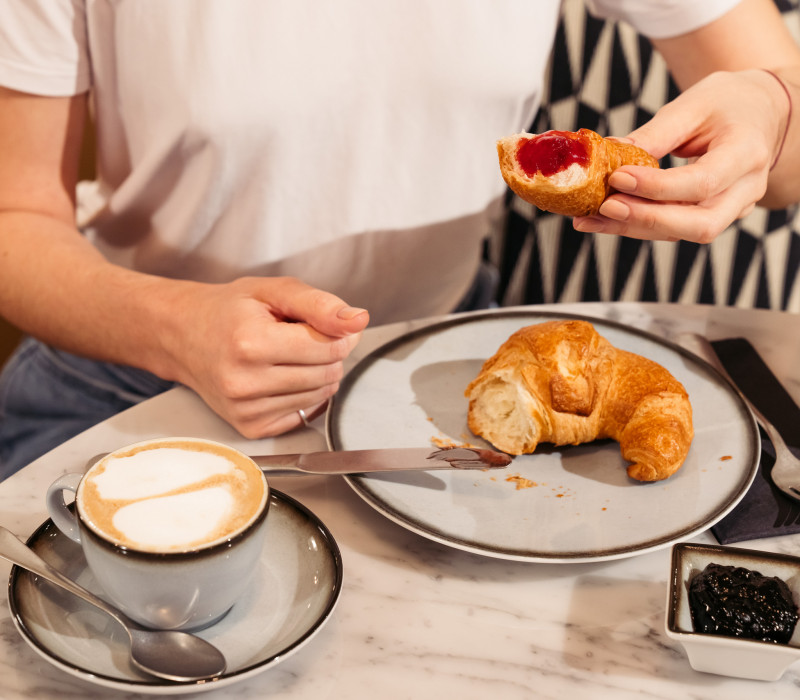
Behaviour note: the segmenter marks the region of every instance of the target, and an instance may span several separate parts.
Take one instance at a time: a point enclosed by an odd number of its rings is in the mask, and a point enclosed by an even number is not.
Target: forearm
[[[774,164],[769,176],[767,191],[760,203],[769,208],[782,208],[800,201],[800,133],[800,65],[771,70],[779,80],[772,78],[772,89],[776,92],[782,121],[783,131],[779,133]]]
[[[146,369],[163,378],[179,382],[195,390],[210,407],[248,438],[275,435],[298,426],[298,409],[314,410],[335,393],[343,372],[342,362],[356,344],[369,316],[364,310],[350,308],[343,300],[292,278],[242,278],[223,285],[159,278],[112,265],[70,225],[41,213],[0,211],[0,314],[43,341],[80,355]]]
[[[73,227],[45,215],[37,213],[7,211],[0,213],[0,313],[17,327],[47,343],[83,356],[140,367],[167,379],[180,379],[164,341],[176,332],[173,325],[174,310],[191,283],[153,277],[112,265]]]

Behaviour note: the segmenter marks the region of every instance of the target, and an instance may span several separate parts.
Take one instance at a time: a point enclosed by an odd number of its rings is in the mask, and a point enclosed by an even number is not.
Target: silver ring
[[[307,427],[310,425],[308,420],[306,414],[303,409],[298,409],[297,413],[298,413],[301,419],[303,424]]]

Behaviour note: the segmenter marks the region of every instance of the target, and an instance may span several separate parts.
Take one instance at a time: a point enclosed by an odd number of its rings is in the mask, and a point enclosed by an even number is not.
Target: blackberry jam
[[[786,583],[781,578],[764,576],[758,572],[741,567],[727,566],[712,563],[692,579],[689,586],[689,600],[693,625],[696,632],[731,636],[783,644],[787,644],[792,636],[798,617],[798,608]]]

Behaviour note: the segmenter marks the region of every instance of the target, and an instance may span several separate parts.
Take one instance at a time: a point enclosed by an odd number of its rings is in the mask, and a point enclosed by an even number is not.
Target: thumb
[[[365,329],[369,322],[369,315],[366,309],[352,307],[336,295],[324,291],[310,286],[294,278],[274,278],[266,281],[270,287],[264,298],[274,315],[283,320],[305,323],[319,332],[330,337],[341,337],[359,333]]]
[[[633,131],[624,139],[645,150],[657,159],[661,158],[680,149],[685,143],[691,132],[691,125],[686,115],[679,110],[671,108],[671,104],[663,107],[647,122]]]

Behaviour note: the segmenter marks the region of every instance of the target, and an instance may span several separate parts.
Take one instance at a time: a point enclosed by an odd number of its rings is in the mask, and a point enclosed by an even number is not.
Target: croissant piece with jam
[[[692,410],[688,395],[681,383],[663,366],[645,357],[616,348],[598,333],[591,323],[580,320],[562,320],[532,325],[516,331],[484,365],[464,393],[469,398],[468,425],[471,431],[509,454],[531,454],[541,442],[559,445],[580,444],[608,437],[619,442],[623,458],[630,463],[626,471],[631,478],[641,481],[657,481],[669,477],[683,465],[693,439]]]
[[[499,140],[497,146],[501,172],[505,181],[514,192],[524,200],[543,210],[567,216],[585,216],[595,214],[609,193],[608,179],[611,172],[623,165],[640,165],[659,168],[658,160],[636,145],[604,138],[589,129],[581,129],[577,132],[549,131],[539,134],[518,134]]]

